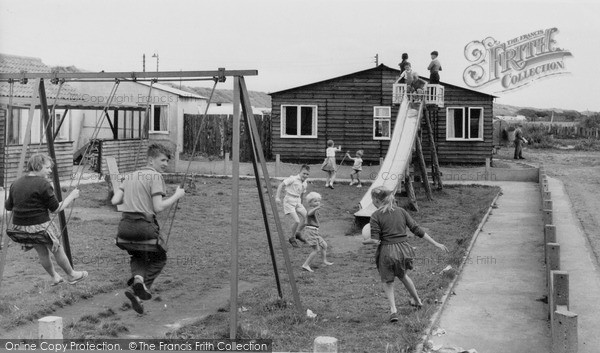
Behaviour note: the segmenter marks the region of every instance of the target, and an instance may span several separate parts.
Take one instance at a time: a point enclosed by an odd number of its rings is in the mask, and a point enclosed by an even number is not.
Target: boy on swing
[[[131,301],[132,307],[138,314],[143,314],[144,310],[141,300],[150,300],[152,296],[149,290],[167,262],[166,247],[157,246],[162,239],[156,217],[157,213],[167,209],[183,196],[185,192],[183,188],[178,187],[172,197],[166,198],[166,188],[161,172],[165,171],[171,156],[171,151],[165,146],[158,144],[153,144],[148,147],[146,166],[125,176],[111,200],[113,205],[122,204],[122,218],[118,227],[118,238],[134,242],[134,246],[118,246],[127,250],[130,256],[131,277],[126,284],[132,287],[126,290],[125,295]],[[145,246],[142,242],[136,246],[135,241],[153,240],[157,239],[156,245]]]

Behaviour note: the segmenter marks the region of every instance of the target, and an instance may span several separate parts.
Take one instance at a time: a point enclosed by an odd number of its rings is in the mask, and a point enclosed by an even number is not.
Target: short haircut
[[[327,146],[331,147],[334,146],[334,141],[330,139],[330,140],[327,141]]]
[[[408,59],[408,54],[407,53],[403,53],[402,55],[402,59],[404,60]]]
[[[306,164],[302,164],[304,165],[301,165],[300,169],[300,173],[302,170],[308,170],[306,171],[310,172],[310,166]]]
[[[362,156],[364,153],[364,151],[362,150],[358,150],[356,153],[356,155]]]
[[[310,203],[312,200],[317,199],[321,199],[321,195],[318,193],[313,191],[306,195],[305,199],[307,203]]]
[[[438,56],[438,52],[436,51],[432,51],[431,54],[432,55]]]
[[[167,158],[171,159],[172,155],[172,151],[167,147],[161,144],[155,143],[156,144],[151,144],[148,148],[147,156],[150,158],[154,158],[159,157],[160,154],[164,154]]]
[[[49,162],[51,168],[54,164],[53,160],[47,155],[42,153],[37,153],[32,155],[29,159],[27,163],[27,171],[30,172],[35,172],[39,171],[43,168],[45,164]]]

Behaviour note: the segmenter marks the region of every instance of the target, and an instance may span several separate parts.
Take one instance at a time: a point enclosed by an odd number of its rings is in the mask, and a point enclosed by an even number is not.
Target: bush
[[[548,134],[546,130],[543,125],[527,125],[523,127],[523,133],[524,137],[528,140],[530,147],[535,148],[554,148],[555,142],[553,136]]]
[[[574,148],[575,150],[582,151],[600,151],[600,141],[595,139],[588,138],[583,140],[578,141]]]
[[[579,125],[580,127],[593,129],[598,128],[600,128],[600,114],[596,113],[592,115],[584,117],[580,122]]]

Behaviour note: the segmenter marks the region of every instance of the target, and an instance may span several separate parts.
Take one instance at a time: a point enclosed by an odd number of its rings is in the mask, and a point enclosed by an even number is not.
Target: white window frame
[[[484,127],[484,107],[446,107],[446,141],[484,141],[484,135],[483,137]],[[450,125],[451,120],[454,121],[454,114],[450,114],[450,112],[456,110],[462,110],[463,127],[463,131],[462,136],[464,137],[458,138],[450,135],[451,130]],[[470,127],[471,121],[470,117],[473,110],[480,110],[481,112],[479,122],[479,128],[478,130],[480,137],[472,138],[470,136]],[[469,114],[465,114],[466,111]]]
[[[170,119],[169,108],[170,108],[168,104],[152,104],[150,106],[150,110],[149,124],[148,126],[150,135],[151,134],[169,134]],[[154,124],[154,111],[156,106],[160,107],[164,107],[164,111],[166,114],[165,125],[166,125],[164,130],[156,130]]]
[[[391,129],[392,128],[391,121],[391,106],[373,106],[373,140],[390,140],[392,132]],[[376,136],[376,130],[378,121],[379,122],[388,124],[388,128],[389,136]],[[377,112],[383,109],[385,109],[382,115]]]
[[[57,142],[58,141],[67,141],[69,138],[69,128],[70,124],[69,120],[69,116],[67,116],[64,120],[62,125],[56,137]],[[55,111],[55,115],[54,118],[52,122],[52,129],[54,133],[56,132],[56,128],[60,122],[65,112],[61,113],[56,113]],[[67,112],[68,115],[71,112]]]
[[[282,104],[280,107],[280,138],[317,138],[318,136],[317,128],[318,124],[318,105],[308,105],[286,104]],[[300,116],[302,108],[307,107],[312,108],[312,135],[301,135],[301,121]],[[296,135],[289,135],[285,133],[286,129],[286,107],[296,107],[297,109],[296,123],[297,133]]]

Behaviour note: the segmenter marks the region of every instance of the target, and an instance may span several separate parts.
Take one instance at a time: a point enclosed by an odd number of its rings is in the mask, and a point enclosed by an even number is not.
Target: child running
[[[354,164],[352,167],[353,171],[350,175],[351,177],[351,181],[349,185],[351,186],[358,183],[357,187],[360,188],[362,187],[362,184],[360,180],[360,173],[362,170],[362,162],[363,150],[358,150],[356,153],[356,158],[351,157],[347,152],[345,156],[354,162]],[[356,175],[356,182],[354,179]]]
[[[33,248],[37,252],[41,265],[52,278],[52,287],[66,281],[56,271],[49,254],[54,256],[57,263],[67,275],[66,283],[75,284],[89,276],[87,271],[75,271],[72,267],[60,242],[61,233],[51,219],[49,213],[55,214],[67,208],[79,195],[79,191],[76,187],[62,202],[58,202],[52,186],[47,179],[52,171],[53,162],[51,158],[44,154],[39,153],[31,156],[27,164],[27,173],[12,183],[8,197],[5,203],[5,210],[13,212],[12,217],[13,226],[12,230],[25,233],[26,239],[33,238],[33,233],[46,233],[47,244],[21,242],[23,250],[27,251]]]
[[[302,165],[299,174],[290,176],[281,182],[276,192],[276,202],[281,203],[280,195],[284,187],[286,193],[283,202],[283,206],[284,214],[291,224],[291,236],[289,239],[290,244],[294,247],[300,247],[296,239],[296,238],[302,241],[301,230],[302,230],[301,223],[306,217],[306,210],[302,203],[302,197],[307,189],[307,181],[310,171],[310,167],[307,165]]]
[[[326,183],[325,187],[330,187],[328,188],[334,189],[333,185],[335,178],[337,168],[336,163],[335,153],[341,151],[341,146],[334,147],[334,140],[328,140],[327,142],[326,157],[322,166],[322,170],[327,172]]]
[[[332,262],[327,261],[327,244],[319,234],[319,221],[317,212],[321,207],[321,195],[315,192],[311,192],[305,197],[308,205],[306,224],[304,228],[304,241],[309,245],[313,247],[313,250],[308,257],[302,266],[303,269],[310,272],[314,272],[310,266],[310,264],[319,251],[322,253],[324,265],[333,265]]]
[[[395,197],[393,192],[382,187],[377,187],[371,191],[372,200],[377,209],[372,215],[370,221],[372,239],[380,241],[376,253],[376,265],[382,281],[384,291],[389,302],[391,314],[389,322],[397,322],[398,318],[394,294],[394,280],[397,276],[402,282],[412,298],[411,305],[421,309],[423,304],[410,277],[405,272],[413,268],[413,261],[415,254],[412,247],[407,241],[407,227],[417,236],[426,240],[442,251],[448,252],[446,246],[433,240],[412,218],[404,209],[394,205]]]

